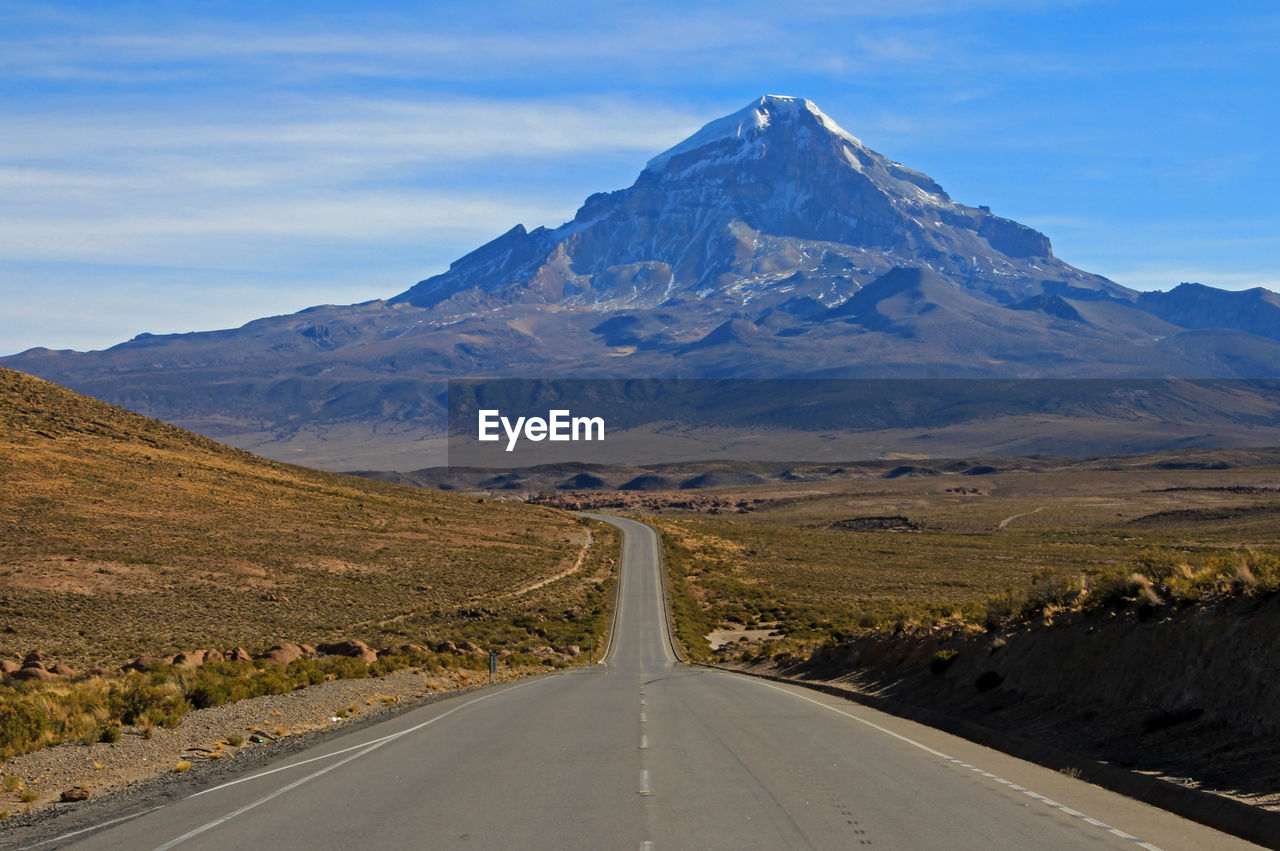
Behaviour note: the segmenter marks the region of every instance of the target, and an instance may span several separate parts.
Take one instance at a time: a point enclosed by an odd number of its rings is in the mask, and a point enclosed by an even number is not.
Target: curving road
[[[656,533],[635,521],[600,516],[625,533],[619,606],[609,652],[601,665],[457,696],[326,742],[262,771],[104,828],[55,841],[42,847],[188,849],[531,848],[884,848],[921,849],[1234,848],[1248,844],[1142,804],[936,731],[826,695],[677,663],[667,631]]]

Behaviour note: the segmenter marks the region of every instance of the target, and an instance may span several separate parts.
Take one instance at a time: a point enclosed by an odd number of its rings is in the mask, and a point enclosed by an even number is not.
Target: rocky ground
[[[466,670],[450,670],[430,675],[419,669],[404,669],[380,678],[335,680],[282,695],[268,695],[188,713],[174,729],[155,727],[148,739],[140,729],[126,727],[118,743],[69,743],[21,755],[4,764],[0,811],[13,826],[31,821],[27,814],[38,815],[42,810],[80,806],[79,802],[62,802],[63,793],[78,789],[87,790],[91,797],[124,793],[166,774],[207,771],[215,763],[253,759],[264,750],[278,750],[283,743],[315,733],[351,725],[369,717],[398,711],[433,696],[486,683],[489,675]],[[503,681],[547,669],[502,669],[493,681]]]
[[[693,511],[710,514],[747,513],[754,510],[761,499],[750,500],[697,494],[693,495],[676,490],[650,494],[620,491],[591,491],[541,492],[528,498],[526,502],[572,511],[591,511],[603,509],[622,509],[635,512],[657,512],[675,510]]]

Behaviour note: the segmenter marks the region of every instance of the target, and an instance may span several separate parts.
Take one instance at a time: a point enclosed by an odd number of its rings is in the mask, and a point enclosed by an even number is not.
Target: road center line
[[[774,685],[750,678],[742,678],[746,681],[810,703],[851,719],[921,750],[1001,784],[1013,791],[1019,792],[1048,806],[1133,843],[1148,851],[1161,851],[1158,846],[1148,843],[1117,828],[1113,827],[996,775],[976,767],[891,730],[838,708],[814,699]]]

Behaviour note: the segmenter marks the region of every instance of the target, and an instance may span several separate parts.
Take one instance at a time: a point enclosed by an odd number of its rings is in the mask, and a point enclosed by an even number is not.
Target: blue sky
[[[806,96],[871,148],[937,179],[955,199],[1032,225],[1048,233],[1062,259],[1138,289],[1166,289],[1186,279],[1236,289],[1259,285],[1280,290],[1280,96],[1280,14],[1272,3],[1022,2],[975,0],[658,3],[335,3],[8,3],[0,4],[0,354],[31,347],[97,349],[136,335],[234,326],[259,316],[394,295],[515,224],[557,226],[591,193],[628,186],[649,157],[764,92]]]

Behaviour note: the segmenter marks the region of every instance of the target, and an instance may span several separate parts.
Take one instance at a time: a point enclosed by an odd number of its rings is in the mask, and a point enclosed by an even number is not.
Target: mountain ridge
[[[517,226],[386,301],[312,307],[294,314],[258,319],[236,329],[169,335],[141,335],[102,352],[32,350],[0,360],[3,364],[269,456],[345,469],[422,465],[411,460],[389,464],[381,447],[396,444],[406,454],[431,441],[443,423],[443,382],[450,377],[643,377],[1264,378],[1280,375],[1280,296],[1261,289],[1235,293],[1187,284],[1167,293],[1139,293],[1053,257],[1049,237],[1018,223],[955,201],[933,179],[874,152],[805,99],[766,95],[650,159],[631,187],[590,195],[571,220],[555,228]]]

